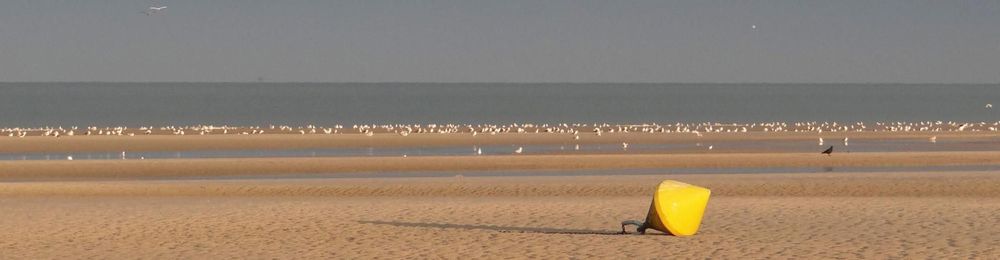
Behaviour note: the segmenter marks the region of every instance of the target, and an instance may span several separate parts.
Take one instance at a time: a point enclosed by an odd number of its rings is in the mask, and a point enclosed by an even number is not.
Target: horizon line
[[[1000,85],[1000,82],[656,82],[596,81],[592,82],[576,81],[540,81],[536,82],[524,81],[512,81],[508,82],[492,81],[443,81],[439,82],[427,81],[0,81],[0,84],[19,83],[105,83],[120,84],[124,83],[131,84],[141,83],[146,84],[160,84],[164,83],[185,84],[194,84],[213,83],[270,84],[278,83],[281,84],[582,84],[678,84],[705,85],[735,85],[740,84],[759,85],[763,84],[786,85],[843,85],[858,84],[931,85]]]

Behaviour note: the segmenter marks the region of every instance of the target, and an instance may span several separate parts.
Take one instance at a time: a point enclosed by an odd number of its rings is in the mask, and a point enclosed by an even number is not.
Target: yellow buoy
[[[710,190],[702,187],[671,180],[666,180],[660,183],[655,193],[645,221],[641,222],[633,220],[622,222],[622,232],[625,233],[625,225],[636,225],[638,233],[643,233],[649,228],[677,236],[687,236],[694,235],[699,229],[710,195]]]

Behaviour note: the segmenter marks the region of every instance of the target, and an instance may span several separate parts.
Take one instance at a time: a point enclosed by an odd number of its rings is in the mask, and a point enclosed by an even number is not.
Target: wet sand
[[[659,258],[991,258],[1000,257],[1000,217],[999,172],[944,172],[936,173],[756,174],[717,174],[654,176],[508,177],[475,177],[372,179],[165,181],[93,181],[0,183],[0,225],[5,231],[0,243],[5,258],[367,258]],[[654,184],[667,177],[713,188],[713,193],[700,234],[682,238],[657,234],[618,235],[620,220],[644,218]]]
[[[468,171],[481,170],[533,170],[616,169],[789,167],[884,167],[962,165],[1000,165],[1000,152],[990,151],[975,152],[924,152],[840,153],[830,156],[812,153],[653,154],[541,155],[469,156],[382,157],[272,158],[123,160],[33,161],[0,161],[0,181],[62,180],[81,179],[110,179],[187,178],[233,177],[266,175],[277,177],[284,175],[353,173],[362,172]]]
[[[204,150],[277,149],[352,148],[375,147],[426,147],[492,145],[532,145],[551,144],[558,145],[619,144],[623,142],[642,144],[685,142],[815,140],[821,137],[833,144],[845,137],[853,139],[908,139],[925,140],[936,135],[939,141],[950,140],[970,140],[1000,137],[1000,132],[983,132],[851,132],[797,133],[791,132],[773,133],[759,132],[737,133],[703,133],[701,137],[691,133],[605,133],[599,136],[588,132],[580,132],[580,139],[574,139],[572,134],[480,134],[476,136],[467,133],[455,134],[411,134],[406,136],[390,133],[380,133],[370,137],[360,134],[300,134],[224,135],[174,135],[100,136],[68,136],[58,137],[30,136],[22,138],[14,137],[0,137],[0,152],[9,153],[41,152],[132,151],[181,151]]]

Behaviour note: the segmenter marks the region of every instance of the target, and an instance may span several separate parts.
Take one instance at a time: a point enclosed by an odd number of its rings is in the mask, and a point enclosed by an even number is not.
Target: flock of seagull
[[[367,136],[373,136],[377,134],[394,134],[402,136],[413,134],[470,134],[474,136],[481,134],[526,134],[530,133],[551,134],[572,134],[574,140],[579,140],[582,133],[588,133],[599,136],[609,133],[643,133],[648,134],[671,133],[683,133],[701,136],[706,133],[738,133],[759,132],[820,133],[882,132],[1000,132],[1000,122],[963,122],[923,121],[921,122],[877,122],[873,124],[867,124],[863,122],[847,123],[829,122],[803,122],[723,123],[691,123],[618,125],[605,123],[593,124],[473,124],[409,124],[355,125],[350,126],[338,125],[327,127],[313,125],[301,126],[278,125],[260,126],[222,126],[206,125],[184,126],[146,126],[134,128],[125,126],[107,127],[84,127],[0,128],[0,135],[11,137],[42,136],[56,137],[101,135],[106,136],[164,135],[249,135],[272,134],[363,134]]]
[[[325,127],[313,125],[301,126],[278,125],[258,126],[222,126],[206,125],[184,126],[164,126],[160,127],[144,126],[135,128],[123,126],[109,127],[84,127],[0,128],[0,135],[15,138],[33,137],[38,138],[50,137],[57,138],[80,136],[192,135],[252,135],[275,134],[317,135],[359,134],[367,136],[384,135],[397,135],[403,137],[413,134],[459,134],[475,136],[482,134],[486,135],[529,134],[561,134],[572,136],[572,140],[580,140],[582,135],[601,136],[605,134],[626,133],[651,134],[687,134],[701,137],[707,133],[812,133],[823,134],[860,132],[921,133],[966,132],[1000,132],[1000,122],[963,122],[923,121],[921,122],[878,122],[871,124],[860,122],[850,123],[828,122],[809,122],[717,123],[691,123],[619,125],[606,123],[590,124],[460,124],[427,124],[343,125],[336,125]],[[481,147],[473,147],[473,154],[482,155],[483,151]],[[521,155],[524,151],[524,147],[517,147],[512,153]],[[623,151],[629,149],[630,144],[624,141],[620,146]],[[938,140],[935,134],[927,140],[933,144]],[[849,138],[842,138],[843,146],[849,146]],[[825,145],[823,137],[818,137],[818,145]],[[697,144],[712,151],[714,146]],[[578,143],[573,149],[581,150]],[[124,150],[121,159],[126,159]],[[71,155],[67,160],[73,160]]]

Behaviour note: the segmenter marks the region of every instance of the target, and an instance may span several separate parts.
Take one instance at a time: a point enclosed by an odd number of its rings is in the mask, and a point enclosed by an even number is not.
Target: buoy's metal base
[[[625,234],[629,234],[626,230],[625,226],[631,225],[635,225],[636,227],[636,232],[639,234],[644,234],[647,228],[647,226],[645,222],[634,220],[626,220],[621,223],[622,232],[620,233]]]

